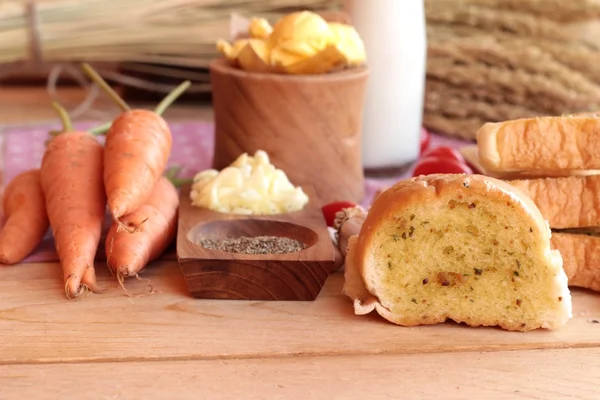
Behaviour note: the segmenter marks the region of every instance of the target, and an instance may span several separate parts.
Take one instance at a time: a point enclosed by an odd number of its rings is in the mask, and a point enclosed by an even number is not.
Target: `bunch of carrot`
[[[52,133],[44,154],[40,169],[25,172],[17,176],[6,188],[3,200],[5,223],[0,235],[0,263],[11,264],[20,262],[34,250],[50,227],[54,237],[57,252],[63,272],[66,298],[75,298],[88,291],[100,292],[96,279],[94,261],[100,242],[107,207],[113,219],[104,243],[108,266],[123,287],[124,278],[138,275],[149,262],[159,257],[175,238],[179,198],[177,190],[165,173],[172,146],[172,136],[168,125],[161,115],[189,86],[190,82],[184,82],[164,99],[154,111],[130,108],[89,65],[83,64],[83,71],[110,96],[123,111],[113,122],[88,132],[74,130],[65,110],[57,103],[52,104],[60,115],[63,126],[62,131]],[[104,147],[96,138],[99,134],[106,134]]]

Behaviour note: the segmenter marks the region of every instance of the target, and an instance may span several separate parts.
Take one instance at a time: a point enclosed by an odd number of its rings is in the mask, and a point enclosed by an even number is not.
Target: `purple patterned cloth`
[[[58,126],[46,125],[35,126],[35,127],[7,129],[1,131],[0,150],[0,170],[2,174],[0,185],[0,190],[17,175],[23,171],[41,166],[40,165],[49,129],[56,129]],[[197,172],[211,167],[214,138],[214,126],[211,122],[193,121],[187,122],[174,122],[170,124],[173,136],[173,147],[168,166],[181,166],[180,178],[191,178]],[[51,234],[49,232],[45,239],[31,256],[27,258],[24,262],[56,261],[57,259]],[[383,179],[365,179],[366,195],[362,205],[368,205],[376,191],[382,187],[387,186],[407,176],[409,173],[395,177]],[[468,142],[446,138],[432,133],[431,147],[445,146],[460,147]],[[78,123],[75,128],[82,129],[89,129],[94,124],[86,123]],[[104,256],[100,249],[99,258]]]

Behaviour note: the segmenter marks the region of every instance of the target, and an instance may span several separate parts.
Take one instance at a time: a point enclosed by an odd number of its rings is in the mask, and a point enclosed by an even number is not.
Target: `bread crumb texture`
[[[495,179],[481,176],[451,175],[432,175],[400,182],[381,195],[373,205],[359,235],[352,241],[347,258],[345,293],[355,299],[355,309],[359,315],[374,310],[392,322],[407,326],[441,323],[448,319],[474,326],[499,326],[507,330],[527,331],[539,328],[553,329],[565,324],[572,315],[570,295],[560,253],[550,248],[550,230],[535,205],[517,189]]]

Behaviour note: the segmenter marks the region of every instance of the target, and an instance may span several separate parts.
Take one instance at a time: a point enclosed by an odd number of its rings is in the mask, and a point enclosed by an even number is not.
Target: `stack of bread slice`
[[[536,204],[552,230],[551,245],[562,254],[563,266],[571,286],[600,290],[600,116],[589,115],[543,117],[484,124],[477,133],[477,146],[464,148],[462,152],[466,159],[482,174],[502,179],[522,190]]]

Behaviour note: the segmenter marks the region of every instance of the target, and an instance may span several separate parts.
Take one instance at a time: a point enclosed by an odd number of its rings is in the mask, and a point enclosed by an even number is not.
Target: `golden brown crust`
[[[528,118],[495,123],[487,123],[482,126],[477,133],[478,150],[480,162],[484,169],[489,172],[511,172],[524,171],[581,170],[600,169],[600,146],[596,146],[600,139],[600,118],[593,116],[562,116],[558,117],[548,117]]]
[[[600,237],[584,235],[553,232],[551,240],[551,244],[553,248],[559,250],[563,259],[563,267],[568,277],[570,286],[585,288],[597,291],[600,291]]]
[[[517,188],[497,179],[478,175],[457,175],[439,174],[417,177],[399,182],[382,193],[376,198],[358,235],[350,238],[346,260],[344,293],[354,300],[355,313],[359,315],[368,313],[374,310],[391,322],[407,326],[441,323],[447,318],[442,315],[437,316],[433,315],[426,321],[413,321],[393,313],[382,305],[378,300],[378,281],[373,278],[376,274],[374,270],[376,263],[368,262],[371,257],[368,253],[376,233],[387,220],[412,204],[423,204],[437,197],[469,195],[475,191],[484,197],[504,199],[515,207],[525,220],[531,221],[532,228],[542,245],[542,252],[552,258],[551,263],[560,268],[560,254],[550,251],[550,228],[531,199]],[[528,330],[535,329],[530,325],[523,329],[520,321],[509,322],[499,321],[495,324],[510,330]],[[475,326],[482,325],[478,320],[464,320],[467,324]],[[549,328],[555,322],[539,322]]]
[[[544,218],[548,221],[551,228],[560,229],[600,226],[600,171],[581,171],[578,175],[558,177],[530,177],[526,172],[509,176],[505,175],[504,179],[510,184],[518,188],[531,198],[541,212]],[[460,151],[469,162],[477,168],[480,166],[476,146],[468,146]]]
[[[559,229],[600,226],[600,175],[594,176],[576,176],[557,178],[545,178],[508,181],[512,185],[517,187],[530,197],[540,210],[544,218],[549,221],[550,227],[554,229]]]

